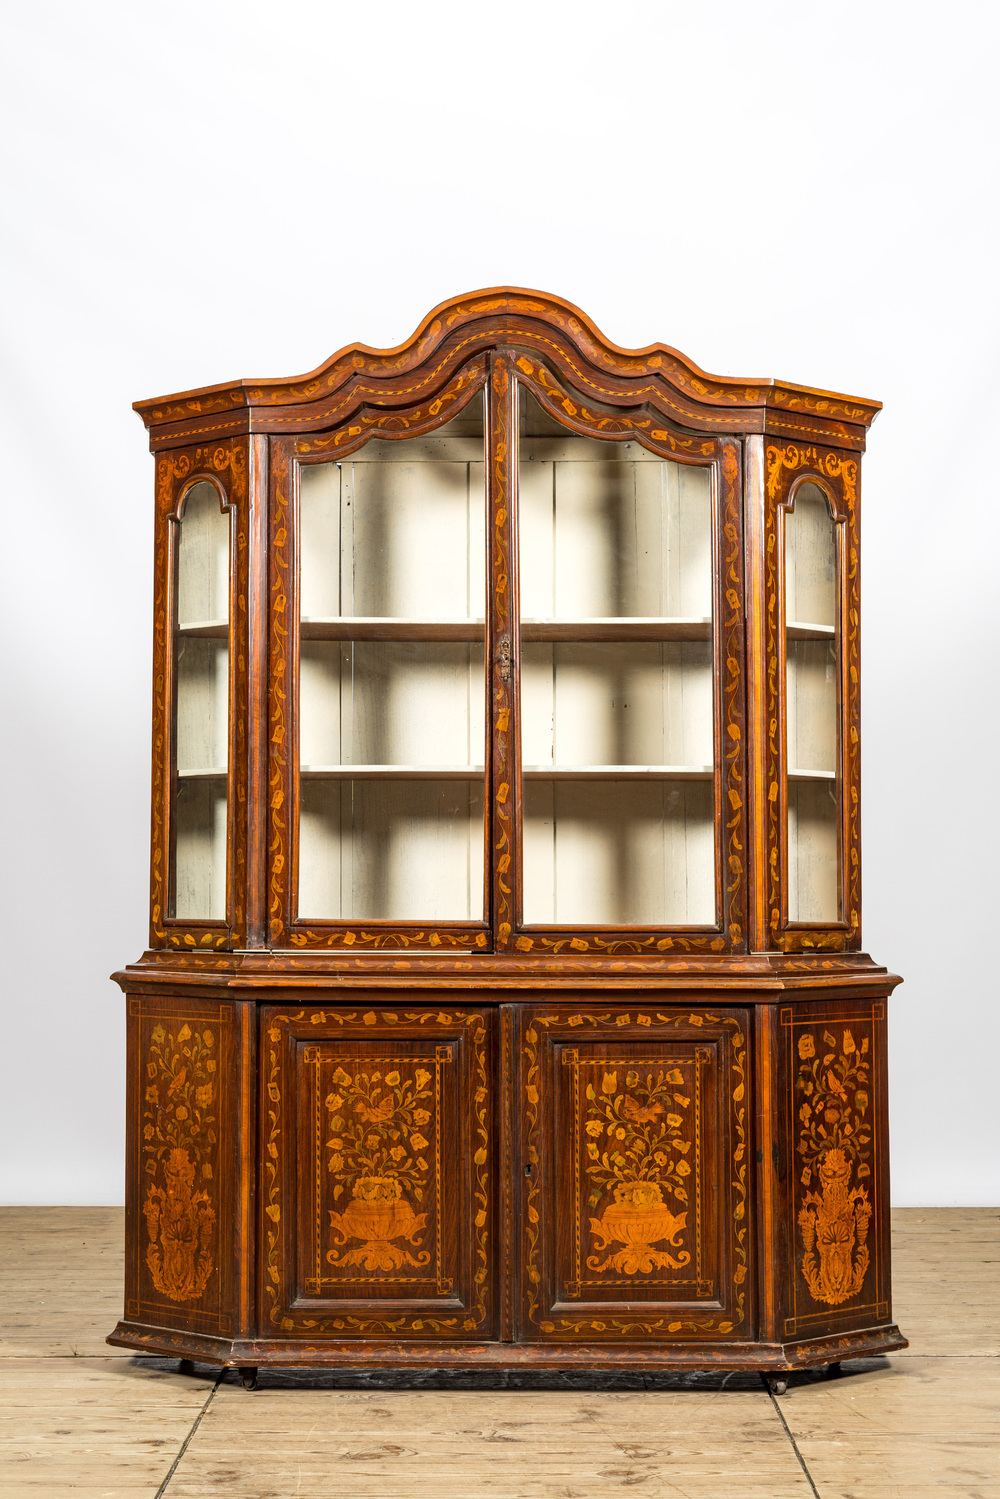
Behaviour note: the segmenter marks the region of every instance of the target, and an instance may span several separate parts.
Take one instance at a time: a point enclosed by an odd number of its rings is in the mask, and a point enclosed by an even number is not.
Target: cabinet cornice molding
[[[383,350],[359,343],[344,347],[311,372],[298,377],[228,382],[134,403],[150,433],[154,449],[253,431],[316,431],[348,419],[363,406],[409,406],[434,396],[468,361],[497,346],[512,345],[553,366],[580,397],[608,407],[648,405],[679,426],[702,432],[760,432],[863,451],[866,431],[882,406],[879,402],[768,378],[740,379],[711,375],[673,347],[657,342],[633,351],[612,343],[576,305],[551,294],[499,286],[442,302],[425,317],[412,336],[397,346]]]

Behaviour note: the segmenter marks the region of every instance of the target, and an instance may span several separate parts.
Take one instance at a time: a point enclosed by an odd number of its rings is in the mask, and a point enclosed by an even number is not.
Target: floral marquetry
[[[884,1026],[884,1006],[879,1004],[863,1012],[842,1007],[799,1017],[785,1010],[781,1016],[795,1047],[789,1051],[795,1142],[793,1176],[795,1215],[794,1291],[796,1324],[872,1315],[887,1298],[880,1289],[885,1277],[884,1190],[876,1145],[884,1101],[879,1050],[880,1032]]]
[[[447,1329],[461,1335],[480,1331],[493,1312],[489,1273],[493,1258],[491,1151],[492,1147],[492,1019],[479,1011],[270,1011],[266,1027],[268,1066],[266,1105],[269,1122],[263,1229],[269,1249],[265,1295],[270,1315],[281,1327],[307,1329],[312,1335],[357,1334],[383,1324],[399,1334]],[[379,1310],[363,1310],[375,1300]]]
[[[221,1323],[221,1305],[231,1283],[231,1254],[225,1249],[233,1228],[223,1166],[232,1137],[231,1098],[231,1006],[153,1003],[131,1000],[130,1051],[137,1066],[133,1094],[136,1128],[129,1169],[129,1199],[141,1216],[142,1234],[128,1265],[129,1295],[138,1307],[170,1305],[194,1325],[213,1329]]]
[[[307,1282],[307,1290],[319,1294],[325,1282],[369,1284],[387,1278],[394,1283],[424,1279],[439,1292],[448,1288],[444,1282],[442,1216],[442,1069],[452,1061],[451,1048],[440,1046],[425,1067],[411,1056],[327,1054],[320,1045],[307,1050],[303,1060],[317,1070],[313,1088],[323,1097],[322,1133],[330,1136],[316,1148],[325,1153],[326,1177],[320,1171],[318,1181],[326,1185],[325,1199],[337,1205],[320,1208],[314,1277]]]
[[[746,1215],[747,1148],[745,1098],[745,1034],[734,1014],[705,1011],[677,1014],[609,1011],[587,1006],[583,1010],[534,1013],[524,1031],[525,1155],[530,1169],[526,1240],[528,1275],[526,1317],[543,1334],[621,1336],[622,1331],[733,1332],[745,1319],[749,1245]],[[567,1205],[557,1216],[551,1210],[553,1199]],[[726,1195],[715,1188],[723,1178],[731,1183]]]

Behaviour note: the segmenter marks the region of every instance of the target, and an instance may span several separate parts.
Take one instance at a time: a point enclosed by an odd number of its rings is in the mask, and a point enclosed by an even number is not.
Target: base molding
[[[121,1321],[106,1342],[147,1354],[192,1359],[228,1367],[277,1367],[430,1369],[478,1371],[546,1370],[574,1368],[613,1372],[679,1372],[708,1369],[783,1372],[845,1360],[883,1356],[909,1346],[894,1323],[831,1338],[803,1340],[784,1344],[715,1341],[684,1344],[546,1343],[489,1343],[473,1344],[363,1340],[310,1342],[274,1339],[230,1339]]]

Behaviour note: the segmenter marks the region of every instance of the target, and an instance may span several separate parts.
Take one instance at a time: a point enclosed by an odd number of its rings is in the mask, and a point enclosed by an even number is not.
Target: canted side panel
[[[671,1013],[591,1008],[529,1011],[522,1019],[520,1090],[524,1125],[523,1281],[522,1338],[588,1338],[752,1336],[752,1313],[748,1295],[750,1260],[747,1189],[746,1039],[739,1012],[690,1011]]]
[[[264,1013],[265,1101],[263,1236],[266,1253],[262,1316],[269,1328],[291,1336],[492,1336],[493,1139],[492,1016],[474,1010],[270,1010]]]
[[[784,1313],[777,1330],[784,1339],[816,1338],[887,1322],[891,1315],[888,1222],[888,1154],[885,1063],[885,1000],[797,1006],[780,1010],[781,1083],[790,1127],[785,1133],[787,1170],[790,1187],[785,1225],[787,1281]]]
[[[235,1331],[234,1296],[235,1253],[233,1211],[235,1067],[234,1007],[169,997],[139,998],[129,997],[129,1123],[126,1280],[126,1317],[134,1321],[226,1336]]]

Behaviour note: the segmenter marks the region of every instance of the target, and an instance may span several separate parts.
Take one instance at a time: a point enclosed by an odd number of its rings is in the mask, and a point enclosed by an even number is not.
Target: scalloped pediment
[[[476,292],[444,302],[425,317],[411,337],[394,348],[378,349],[360,343],[344,347],[310,373],[292,379],[241,380],[135,403],[157,447],[248,432],[308,432],[335,426],[365,406],[386,409],[431,403],[464,366],[500,347],[513,348],[524,361],[526,374],[549,370],[563,393],[562,402],[586,401],[603,410],[644,406],[680,429],[718,433],[770,432],[801,441],[818,441],[859,449],[881,403],[770,379],[730,379],[709,374],[668,344],[655,343],[638,350],[624,349],[608,340],[578,307],[550,294],[503,286]]]

